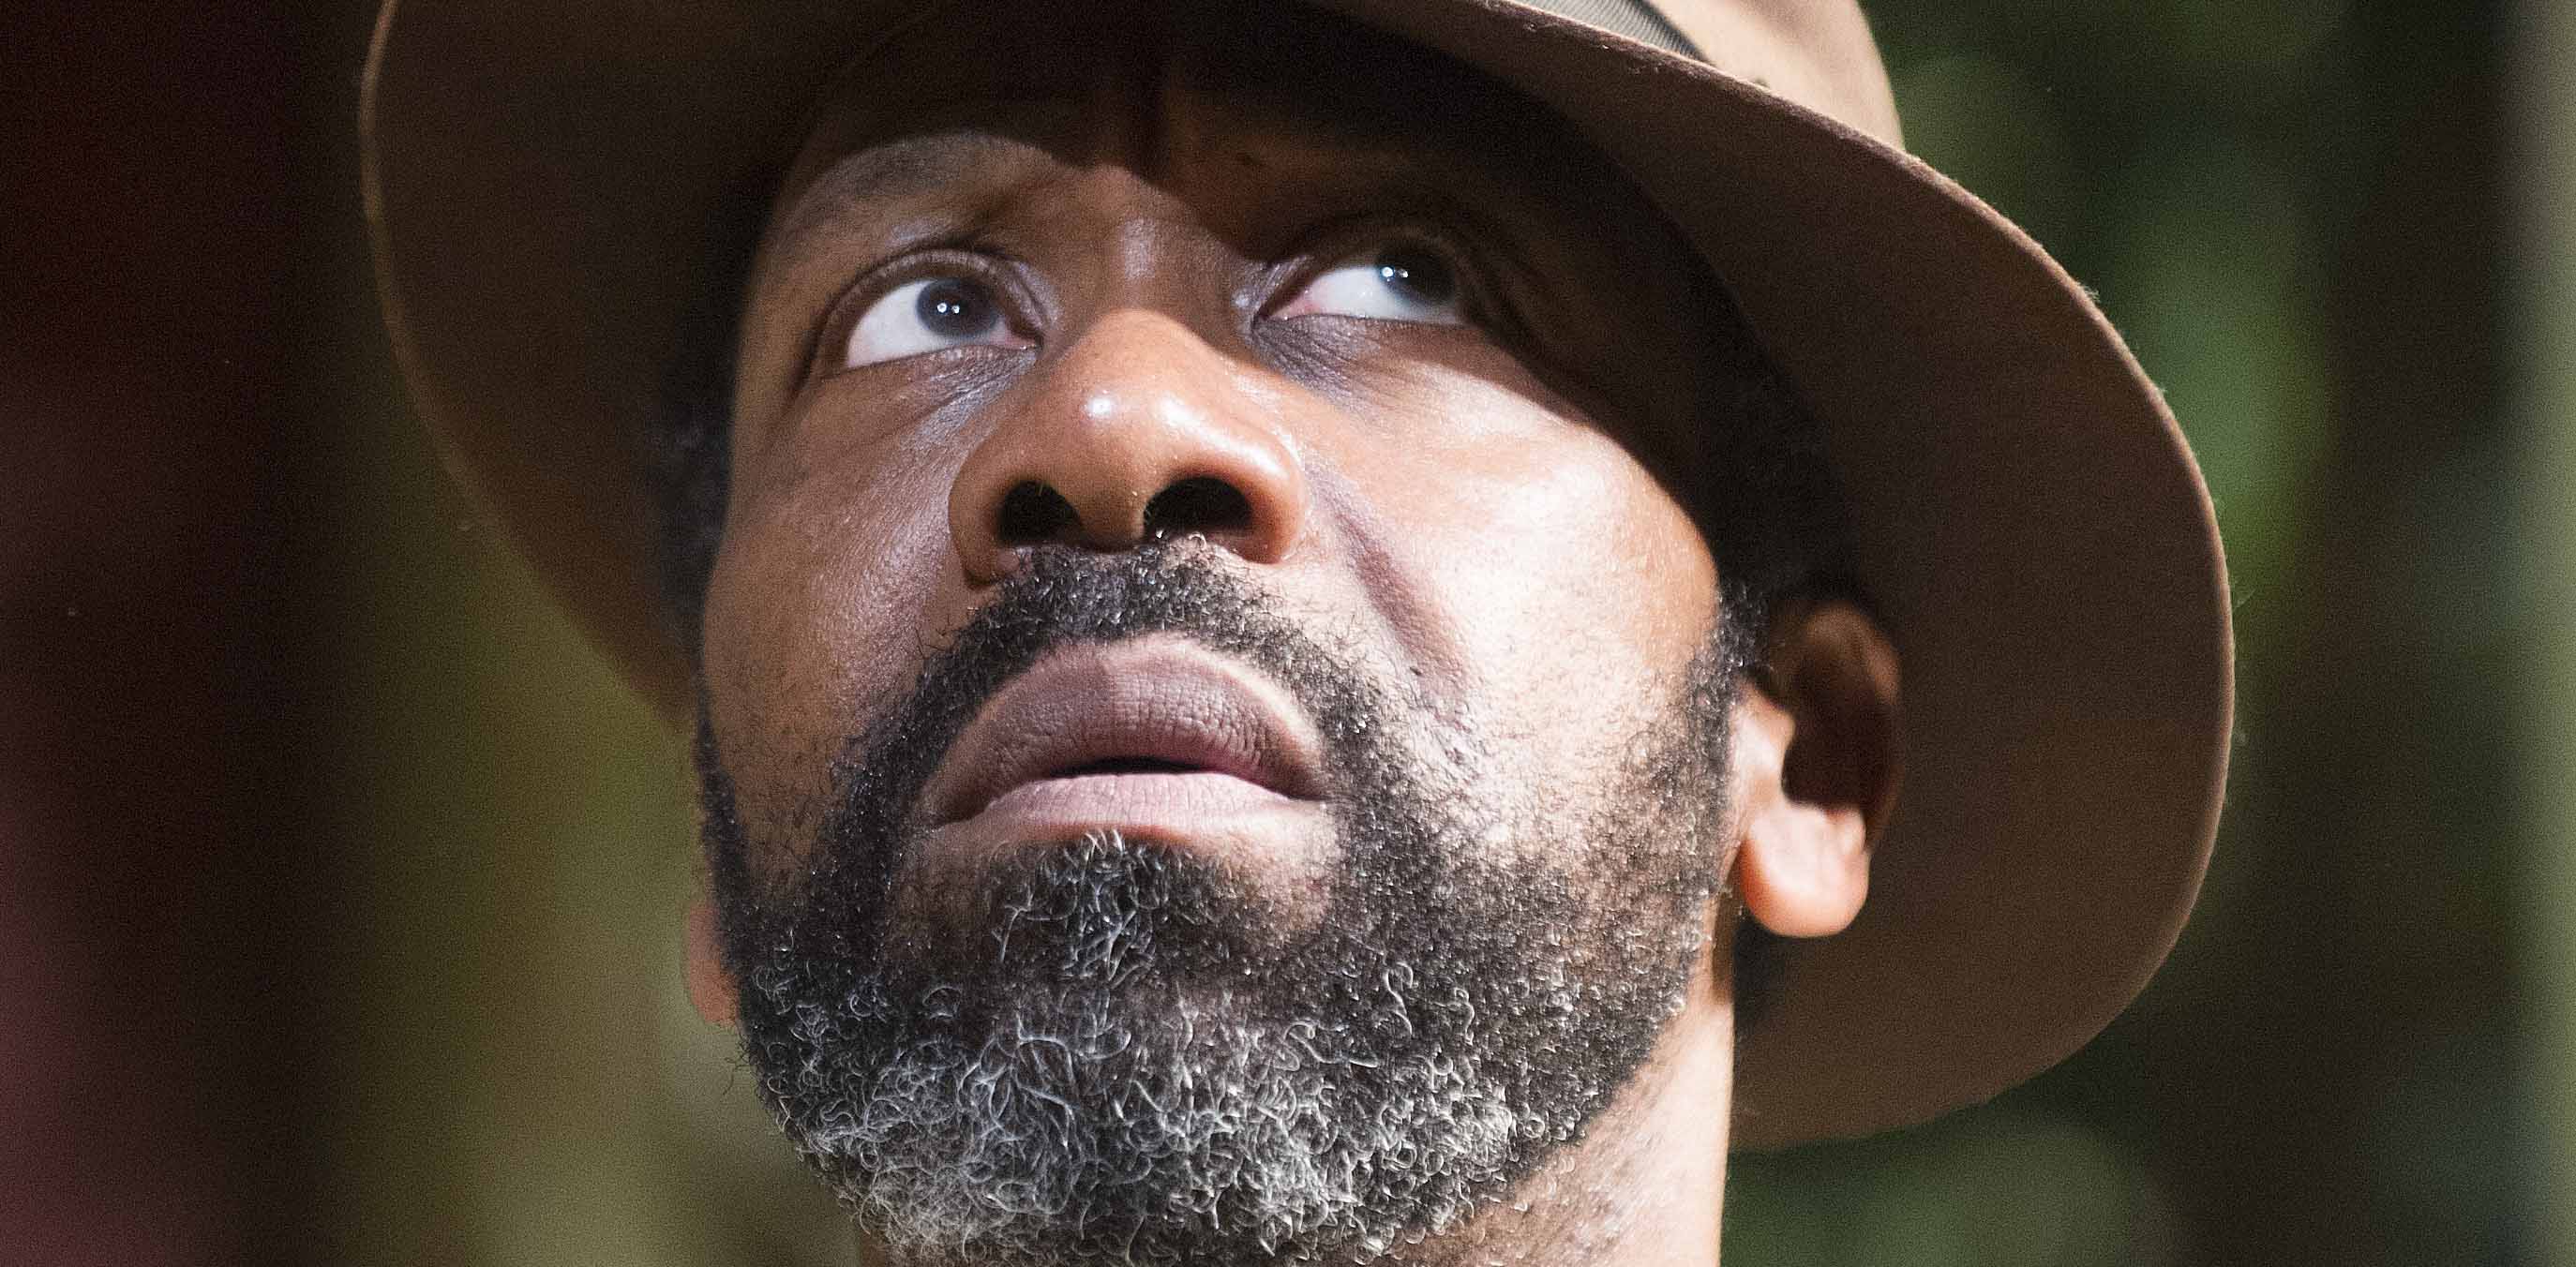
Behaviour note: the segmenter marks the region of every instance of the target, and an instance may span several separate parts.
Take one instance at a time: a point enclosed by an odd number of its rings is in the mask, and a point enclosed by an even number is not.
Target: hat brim
[[[2230,608],[2214,517],[2193,460],[2162,400],[2085,292],[2009,221],[1909,155],[1708,66],[1504,0],[1328,0],[1326,7],[1460,59],[1565,115],[1626,170],[1708,259],[1821,424],[1853,518],[1861,577],[1904,665],[1905,787],[1874,855],[1868,905],[1844,934],[1787,946],[1774,1004],[1740,1041],[1731,1141],[1747,1149],[1879,1131],[1983,1100],[2074,1052],[2136,995],[2177,936],[2204,872],[2224,783],[2231,710]],[[657,414],[684,311],[704,291],[704,233],[777,160],[815,96],[855,51],[919,4],[849,0],[761,5],[629,0],[558,6],[509,0],[409,0],[384,9],[366,82],[365,189],[382,297],[398,357],[445,457],[601,648],[670,717],[691,707],[690,672],[659,602],[654,510],[640,478],[637,431]]]

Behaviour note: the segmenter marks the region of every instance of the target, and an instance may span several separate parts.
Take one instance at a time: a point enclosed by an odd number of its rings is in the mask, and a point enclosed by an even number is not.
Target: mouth
[[[1277,683],[1185,639],[1159,635],[1127,642],[1081,645],[1050,654],[997,693],[959,737],[925,789],[922,806],[934,832],[975,823],[1018,834],[1118,830],[1172,838],[1224,834],[1244,820],[1321,799],[1320,740],[1310,722]]]

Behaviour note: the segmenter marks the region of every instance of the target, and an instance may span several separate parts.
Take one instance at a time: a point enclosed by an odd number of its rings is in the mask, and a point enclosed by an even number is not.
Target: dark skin
[[[1048,9],[994,3],[937,15],[866,57],[825,107],[778,200],[744,309],[727,530],[706,603],[704,667],[709,721],[761,866],[793,867],[848,735],[907,688],[922,662],[1035,547],[1122,551],[1154,536],[1197,537],[1294,615],[1440,706],[1442,719],[1505,763],[1498,777],[1588,793],[1718,625],[1720,573],[1682,490],[1726,487],[1703,457],[1706,345],[1681,247],[1626,182],[1549,116],[1438,63],[1309,16],[1272,15],[1249,37],[1091,6],[1071,29]],[[1895,788],[1895,653],[1857,607],[1798,603],[1774,613],[1766,669],[1735,710],[1724,900],[1706,913],[1714,947],[1660,1048],[1603,1126],[1549,1165],[1555,1200],[1481,1220],[1460,1234],[1499,1257],[1714,1262],[1733,1027],[1725,950],[1738,917],[1793,937],[1831,934],[1850,922],[1865,894],[1867,844]],[[1333,857],[1325,787],[1276,786],[1241,803],[1108,780],[1068,812],[1215,850],[1272,881],[1289,910]],[[1017,837],[974,814],[940,827],[922,865],[963,869]],[[1177,656],[1273,706],[1260,685],[1184,646],[1091,665],[1107,676],[1165,673]],[[732,1010],[701,910],[692,991],[713,1018]]]

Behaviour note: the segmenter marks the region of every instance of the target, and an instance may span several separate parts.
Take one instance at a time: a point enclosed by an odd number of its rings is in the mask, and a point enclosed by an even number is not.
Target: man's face
[[[1718,617],[1716,567],[1675,489],[1699,487],[1704,348],[1698,273],[1629,188],[1546,116],[1443,65],[1310,15],[1234,13],[1179,22],[1017,5],[958,5],[870,54],[827,107],[779,199],[744,311],[725,540],[706,603],[704,764],[719,913],[750,1055],[783,1122],[879,1238],[912,1255],[1018,1260],[1376,1251],[1471,1218],[1595,1124],[1704,989],[1712,891],[1723,872],[1725,724],[1738,656]]]

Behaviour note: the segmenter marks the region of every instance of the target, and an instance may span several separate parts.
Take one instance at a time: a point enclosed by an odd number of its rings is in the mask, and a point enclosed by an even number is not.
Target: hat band
[[[1555,15],[1611,31],[1646,44],[1696,60],[1707,61],[1698,48],[1651,5],[1641,0],[1525,0],[1530,6]]]

